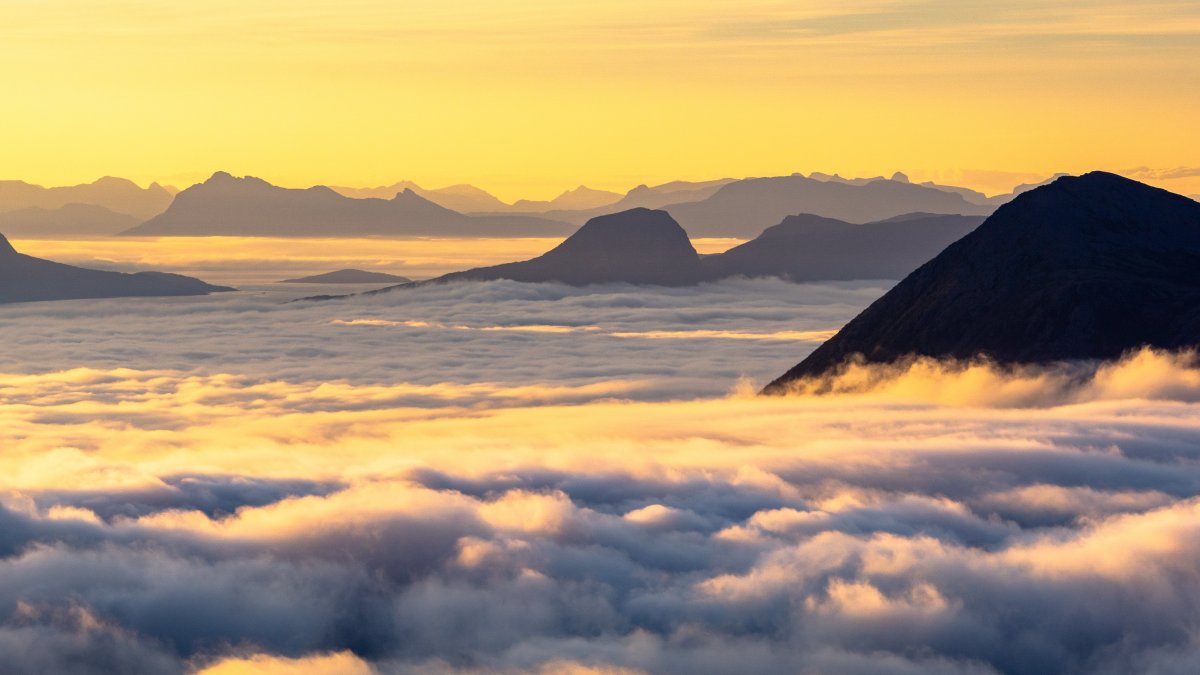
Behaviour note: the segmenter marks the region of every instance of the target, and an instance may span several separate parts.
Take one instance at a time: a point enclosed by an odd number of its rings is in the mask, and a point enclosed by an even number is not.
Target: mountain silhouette
[[[254,177],[237,178],[219,171],[205,182],[181,191],[165,212],[122,234],[144,236],[263,236],[286,237],[373,236],[497,236],[562,236],[570,230],[570,225],[548,219],[514,215],[470,216],[439,206],[410,190],[405,190],[390,200],[349,198],[323,186],[300,189],[281,188]]]
[[[452,273],[419,284],[465,281],[510,280],[525,282],[557,282],[577,286],[605,283],[622,283],[673,286],[683,286],[699,283],[703,274],[699,257],[681,227],[663,210],[633,209],[594,218],[553,249],[534,259]]]
[[[809,214],[790,216],[752,240],[720,254],[703,258],[702,263],[707,277],[715,279],[733,276],[774,276],[797,282],[866,279],[900,279],[984,221],[982,216],[945,215],[918,213],[867,224],[856,224]]]
[[[142,221],[163,212],[172,202],[174,192],[155,183],[144,189],[124,178],[105,177],[89,184],[48,188],[20,181],[0,181],[0,212],[34,208],[50,210],[59,209],[71,204],[83,204],[100,206],[117,213],[129,215]]]
[[[813,179],[800,175],[748,179],[724,185],[711,196],[698,202],[672,204],[664,207],[692,237],[732,237],[749,239],[792,214],[805,213],[856,223],[866,223],[913,212],[971,215],[989,215],[993,207],[972,204],[958,194],[896,180],[872,179],[860,184]]]
[[[581,185],[573,190],[567,190],[552,200],[544,201],[527,200],[523,199],[513,203],[511,209],[516,212],[533,212],[542,213],[558,210],[583,210],[601,208],[615,204],[623,198],[622,194],[601,190],[597,190]]]
[[[468,184],[458,184],[436,189],[427,189],[411,181],[401,181],[388,186],[369,188],[359,188],[331,186],[332,190],[344,196],[355,198],[375,198],[389,200],[407,190],[411,190],[420,196],[440,206],[462,213],[502,211],[508,209],[509,205],[482,189]]]
[[[86,269],[40,259],[18,253],[4,236],[0,234],[0,303],[26,302],[52,300],[158,296],[188,296],[235,290],[230,288],[211,285],[197,279],[180,275],[155,272],[144,272],[132,274]]]
[[[0,213],[0,230],[15,238],[25,238],[99,236],[111,236],[137,225],[141,220],[128,214],[118,213],[101,206],[74,203],[55,208],[30,207]]]
[[[355,269],[344,269],[306,277],[285,280],[279,283],[346,284],[385,283],[408,283],[412,281],[406,277],[384,273],[367,271]]]
[[[698,182],[676,181],[654,186],[640,185],[632,189],[618,199],[606,204],[589,208],[581,208],[577,207],[569,209],[560,206],[545,211],[537,210],[538,215],[573,224],[578,226],[597,216],[622,212],[637,208],[660,209],[666,205],[674,203],[696,201],[709,197],[724,185],[734,182],[734,178]],[[563,198],[568,192],[558,198]]]
[[[1077,177],[1064,177],[1020,195],[971,232],[904,279],[809,356],[764,390],[781,393],[792,380],[830,374],[851,357],[877,363],[893,362],[911,355],[960,359],[982,356],[1007,364],[1114,358],[1143,345],[1171,349],[1200,345],[1200,204],[1181,196],[1108,173],[1096,172]]]

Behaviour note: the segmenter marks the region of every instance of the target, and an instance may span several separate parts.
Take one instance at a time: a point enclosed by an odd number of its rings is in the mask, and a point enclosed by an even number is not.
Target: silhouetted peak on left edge
[[[87,269],[36,258],[18,253],[4,236],[0,234],[0,304],[57,300],[165,296],[190,296],[235,290],[230,288],[208,284],[198,279],[175,274],[152,272],[127,273]]]

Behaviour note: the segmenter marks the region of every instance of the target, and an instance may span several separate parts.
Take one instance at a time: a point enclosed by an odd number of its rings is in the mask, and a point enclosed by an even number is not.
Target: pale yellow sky
[[[1182,192],[1200,193],[1200,2],[1190,1],[878,0],[811,1],[611,0],[584,2],[533,0],[212,0],[203,3],[160,0],[3,0],[0,4],[0,55],[4,101],[0,131],[0,178],[19,178],[50,185],[85,182],[107,174],[186,185],[220,169],[296,186],[316,184],[377,185],[410,178],[430,187],[469,181],[507,198],[548,197],[578,184],[621,191],[642,182],[819,171],[868,176],[903,170],[916,177],[964,183],[993,192],[1054,171],[1121,170]]]

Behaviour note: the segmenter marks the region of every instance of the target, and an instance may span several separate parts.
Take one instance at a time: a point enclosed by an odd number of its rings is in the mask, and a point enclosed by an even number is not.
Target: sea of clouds
[[[689,289],[573,288],[505,283],[451,285],[337,301],[288,303],[279,291],[183,299],[30,304],[0,308],[6,347],[0,362],[0,647],[6,673],[242,673],[743,672],[818,673],[1192,673],[1200,669],[1200,379],[1193,355],[1139,352],[1116,363],[1025,369],[919,361],[892,368],[858,367],[780,398],[752,395],[881,293],[886,284],[794,285],[771,281],[732,281]]]

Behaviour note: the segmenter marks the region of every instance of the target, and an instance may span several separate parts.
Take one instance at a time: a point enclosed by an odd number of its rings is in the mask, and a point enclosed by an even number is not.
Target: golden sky
[[[0,56],[5,106],[0,131],[0,178],[20,178],[49,185],[85,182],[107,174],[186,185],[220,169],[300,187],[316,183],[374,185],[410,178],[432,188],[455,182],[473,182],[507,199],[550,196],[581,183],[620,191],[642,182],[820,171],[866,176],[903,170],[916,177],[969,184],[993,192],[1057,171],[1119,170],[1182,192],[1200,193],[1200,139],[1195,119],[1200,99],[1200,3],[1190,1],[878,0],[811,1],[613,0],[574,2],[543,0],[210,0],[201,3],[160,0],[6,0],[0,4]]]

